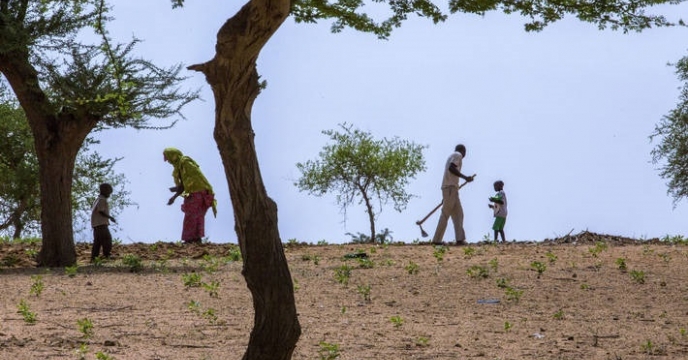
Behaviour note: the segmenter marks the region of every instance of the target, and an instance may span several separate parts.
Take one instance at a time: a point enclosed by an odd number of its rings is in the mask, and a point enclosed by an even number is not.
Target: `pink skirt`
[[[212,204],[214,199],[214,195],[205,190],[203,191],[192,193],[185,197],[181,209],[184,213],[183,227],[181,239],[186,242],[193,240],[202,239],[205,235],[205,215]]]

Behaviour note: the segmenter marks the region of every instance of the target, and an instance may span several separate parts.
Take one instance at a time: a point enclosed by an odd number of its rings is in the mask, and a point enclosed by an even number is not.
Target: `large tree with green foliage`
[[[106,0],[56,0],[50,1],[0,0],[0,70],[25,112],[34,140],[39,169],[42,245],[37,259],[40,266],[68,266],[76,263],[71,196],[75,160],[84,141],[92,131],[118,127],[150,128],[152,118],[164,119],[179,114],[182,107],[197,97],[197,93],[180,91],[177,86],[183,78],[178,75],[181,67],[161,68],[143,59],[133,57],[131,53],[138,40],[123,44],[116,44],[111,41],[105,27],[109,19]],[[79,37],[89,30],[94,31],[100,41],[86,42]]]
[[[35,153],[32,135],[23,111],[13,102],[0,102],[0,234],[8,233],[15,239],[24,236],[40,236],[40,186],[38,176],[38,161]],[[75,219],[74,226],[75,232],[89,237],[91,206],[98,194],[99,183],[108,182],[116,189],[108,201],[111,213],[115,218],[127,206],[134,205],[129,196],[130,192],[126,188],[127,181],[125,175],[114,171],[115,164],[121,159],[106,159],[96,152],[91,150],[91,146],[98,143],[88,137],[79,152],[76,159],[72,192],[72,207]]]
[[[277,206],[266,192],[258,164],[251,121],[251,110],[254,102],[264,84],[256,71],[256,61],[263,47],[290,14],[298,22],[314,23],[323,20],[333,20],[332,31],[337,32],[348,27],[385,38],[411,14],[439,22],[448,18],[437,5],[427,0],[373,1],[375,11],[388,7],[387,17],[378,22],[361,10],[368,2],[362,1],[339,0],[332,2],[317,0],[249,0],[239,11],[222,25],[217,34],[215,56],[207,62],[188,67],[204,74],[213,91],[216,105],[216,122],[214,134],[224,166],[234,210],[235,229],[244,260],[244,275],[253,297],[255,312],[255,322],[244,359],[290,359],[300,335],[300,328],[294,303],[293,285],[279,235],[277,223]],[[645,14],[646,8],[660,4],[678,3],[674,0],[545,1],[449,0],[449,11],[482,15],[490,11],[520,14],[528,18],[526,30],[537,31],[569,14],[603,29],[609,27],[626,31],[639,31],[655,26],[669,25],[664,17]],[[173,6],[181,6],[185,0],[172,0]]]
[[[377,212],[374,205],[375,198],[379,203],[378,209],[382,210],[382,205],[392,200],[395,210],[400,212],[405,209],[412,195],[407,193],[405,189],[411,179],[426,169],[422,151],[426,147],[400,138],[375,140],[370,132],[365,132],[346,124],[339,124],[343,131],[327,130],[322,132],[334,142],[322,148],[319,160],[309,160],[304,163],[297,163],[301,176],[295,184],[301,190],[317,196],[321,196],[331,192],[336,194],[336,201],[341,206],[343,211],[357,199],[365,205],[370,224],[370,241],[376,241],[375,221]]]
[[[680,80],[684,83],[679,95],[679,100],[675,108],[665,115],[655,127],[655,130],[650,139],[658,138],[659,144],[652,150],[653,162],[661,165],[659,170],[662,178],[667,179],[668,192],[673,198],[675,204],[682,199],[688,198],[688,56],[685,56],[675,64],[676,72]]]
[[[24,115],[23,111],[10,101],[0,101],[0,234],[11,233],[12,238],[19,238],[25,233],[35,234],[38,229],[38,220],[40,216],[40,209],[38,175],[38,164],[33,147],[33,139]]]

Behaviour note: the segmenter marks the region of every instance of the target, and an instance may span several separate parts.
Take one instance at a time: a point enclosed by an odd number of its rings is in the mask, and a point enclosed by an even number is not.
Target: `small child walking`
[[[492,203],[488,205],[493,211],[493,215],[495,218],[493,225],[494,235],[494,240],[496,243],[498,239],[498,235],[501,235],[502,242],[505,242],[505,235],[504,230],[507,214],[507,200],[506,195],[503,189],[504,185],[503,181],[499,180],[494,182],[493,186],[496,194],[488,199]]]
[[[112,237],[108,227],[110,219],[113,223],[117,223],[114,217],[110,216],[107,198],[112,194],[113,190],[112,186],[107,183],[103,183],[99,186],[100,194],[93,204],[91,218],[91,223],[93,230],[93,246],[91,256],[91,262],[94,262],[99,255],[102,246],[104,258],[110,258],[112,247]]]

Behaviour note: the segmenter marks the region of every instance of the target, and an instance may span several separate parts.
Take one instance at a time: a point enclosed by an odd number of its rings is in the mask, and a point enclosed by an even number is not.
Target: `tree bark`
[[[38,266],[55,267],[70,266],[76,264],[76,252],[73,236],[71,191],[74,165],[78,151],[89,132],[95,127],[97,120],[84,117],[79,117],[67,112],[57,111],[40,87],[37,72],[30,64],[28,50],[0,55],[0,70],[6,77],[25,113],[32,131],[39,167],[39,176],[41,195],[41,216],[42,246],[38,256]]]
[[[375,227],[375,219],[373,206],[370,199],[369,198],[365,189],[361,187],[361,193],[364,199],[365,205],[366,205],[367,213],[369,218],[371,235],[370,236],[370,243],[375,243],[376,241],[375,236],[376,232]]]
[[[291,359],[301,331],[296,311],[293,284],[278,229],[277,206],[267,195],[260,172],[254,142],[254,134],[251,123],[251,109],[261,87],[256,67],[256,60],[261,49],[289,14],[290,4],[289,0],[255,0],[249,2],[234,16],[225,23],[218,32],[215,57],[207,63],[190,66],[189,69],[203,72],[213,91],[216,105],[214,136],[222,159],[231,197],[234,212],[235,228],[243,259],[243,274],[253,298],[255,318],[244,360],[268,360]]]
[[[36,142],[36,150],[39,163],[39,175],[41,194],[41,214],[42,246],[38,256],[38,266],[56,267],[73,266],[76,262],[76,252],[73,238],[71,189],[72,191],[73,170],[77,153],[82,143],[59,129],[63,128],[59,125],[56,130],[48,131],[49,137],[61,139],[53,143],[48,142],[40,144]]]

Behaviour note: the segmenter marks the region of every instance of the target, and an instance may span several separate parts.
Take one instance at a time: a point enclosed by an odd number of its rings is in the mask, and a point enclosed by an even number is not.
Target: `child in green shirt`
[[[496,194],[488,199],[492,203],[487,206],[493,210],[493,214],[495,218],[493,225],[494,235],[494,241],[498,241],[498,235],[501,235],[502,242],[505,242],[505,235],[504,230],[507,213],[507,200],[506,195],[503,189],[504,185],[503,181],[499,180],[493,183]]]

